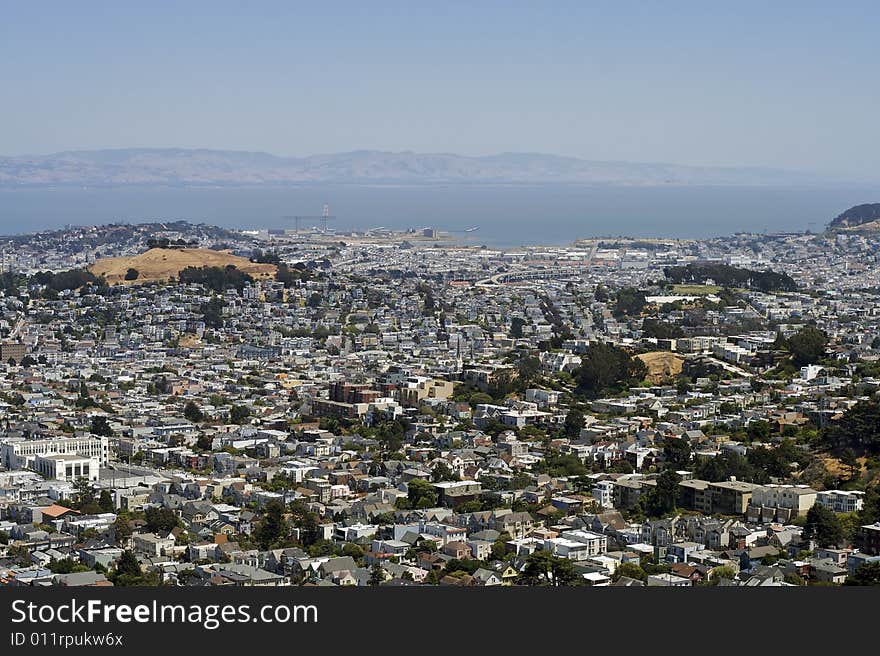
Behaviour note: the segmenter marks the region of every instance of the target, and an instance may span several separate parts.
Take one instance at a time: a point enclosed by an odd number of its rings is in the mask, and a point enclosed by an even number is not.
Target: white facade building
[[[817,492],[805,485],[771,485],[759,486],[753,490],[750,505],[768,508],[779,508],[791,510],[794,515],[803,516],[817,502]]]
[[[31,461],[31,469],[48,479],[74,482],[81,478],[91,481],[98,481],[100,464],[98,459],[68,454],[55,454],[57,455],[37,456]]]
[[[816,503],[838,513],[853,512],[858,512],[863,509],[865,492],[861,491],[835,490],[825,490],[817,493]]]
[[[595,483],[592,489],[592,497],[604,508],[613,508],[614,488],[614,482],[611,480],[606,480]]]
[[[91,435],[78,437],[58,437],[31,439],[27,439],[19,437],[6,438],[0,441],[0,462],[8,469],[24,469],[33,468],[33,461],[38,456],[61,455],[66,454],[98,459],[100,466],[106,466],[109,461],[109,438],[105,436],[96,436]]]

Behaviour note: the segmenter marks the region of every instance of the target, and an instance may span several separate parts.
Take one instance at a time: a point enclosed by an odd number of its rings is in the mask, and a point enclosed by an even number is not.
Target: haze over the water
[[[452,234],[466,244],[508,247],[527,245],[567,244],[582,237],[625,236],[696,238],[729,235],[738,231],[820,231],[838,213],[865,199],[880,198],[880,188],[784,188],[513,186],[425,186],[377,187],[342,185],[323,185],[297,188],[140,188],[32,190],[0,191],[0,233],[16,233],[39,229],[113,222],[185,219],[233,228],[294,228],[294,224],[282,217],[293,214],[319,214],[325,201],[337,219],[331,226],[339,230],[364,230],[381,226],[396,229],[432,227],[442,231],[459,231]],[[470,233],[461,232],[476,225],[479,229]]]
[[[825,172],[857,180],[878,181],[880,133],[875,127],[880,88],[876,83],[878,4],[873,2],[597,2],[565,1],[519,5],[507,2],[262,2],[251,5],[220,0],[184,2],[99,3],[84,2],[6,3],[0,13],[0,70],[4,100],[0,105],[0,155],[114,147],[197,147],[261,151],[298,156],[363,149],[474,154],[542,152],[599,160],[672,163],[703,166],[756,166]]]

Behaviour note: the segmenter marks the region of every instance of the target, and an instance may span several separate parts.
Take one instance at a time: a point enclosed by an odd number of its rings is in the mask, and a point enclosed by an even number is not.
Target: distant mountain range
[[[299,158],[283,157],[261,152],[173,149],[118,149],[114,150],[74,151],[41,156],[0,157],[0,187],[73,185],[78,186],[144,185],[201,186],[299,185],[316,184],[572,184],[638,186],[773,186],[827,184],[835,181],[815,174],[758,168],[730,168],[588,160],[543,154],[513,153],[476,157],[447,154],[421,154],[410,152],[359,151]]]

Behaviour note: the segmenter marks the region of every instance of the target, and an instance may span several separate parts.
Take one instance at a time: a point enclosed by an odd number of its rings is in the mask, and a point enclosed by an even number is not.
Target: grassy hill
[[[127,284],[166,280],[178,276],[180,271],[187,267],[225,267],[231,265],[256,279],[274,277],[277,270],[275,265],[254,263],[243,257],[233,255],[226,251],[217,251],[206,249],[166,249],[154,248],[136,256],[108,258],[97,260],[89,269],[93,274],[104,277],[109,284],[120,283]],[[124,279],[130,268],[138,271],[138,278],[130,282]]]
[[[635,357],[643,361],[648,369],[648,374],[646,378],[649,382],[656,384],[666,381],[668,381],[681,373],[683,365],[683,359],[670,352],[659,351],[655,352],[650,352],[636,355]]]

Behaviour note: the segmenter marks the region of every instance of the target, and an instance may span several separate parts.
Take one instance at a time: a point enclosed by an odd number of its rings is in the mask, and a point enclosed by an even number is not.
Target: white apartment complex
[[[837,490],[825,490],[817,493],[816,503],[837,513],[858,512],[863,509],[865,492],[861,491]]]
[[[750,521],[790,521],[796,517],[803,517],[817,501],[817,491],[805,485],[792,485],[771,484],[758,486],[752,491],[752,495],[747,508],[747,516]]]
[[[106,466],[109,461],[109,437],[89,435],[72,437],[57,437],[30,439],[19,437],[12,437],[0,439],[0,462],[8,469],[33,469],[35,459],[39,456],[64,455],[74,455],[86,458],[96,458],[101,466]]]

